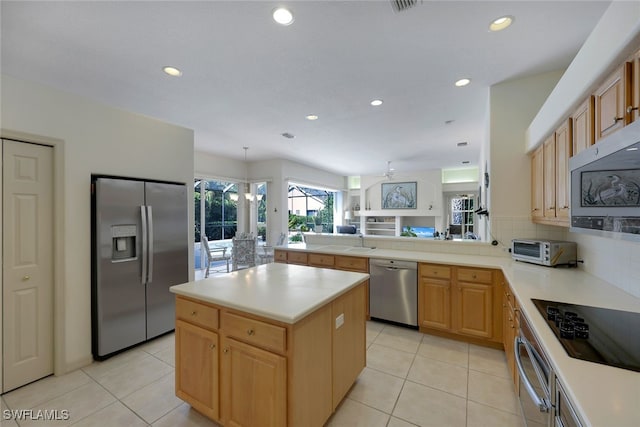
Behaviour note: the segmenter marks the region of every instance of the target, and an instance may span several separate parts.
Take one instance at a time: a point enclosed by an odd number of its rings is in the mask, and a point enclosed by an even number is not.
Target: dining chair
[[[245,268],[256,266],[256,254],[257,238],[251,234],[247,235],[243,234],[239,236],[233,237],[232,242],[233,242],[232,249],[232,268],[234,271],[239,269],[240,267]]]
[[[229,266],[231,258],[231,254],[227,254],[227,247],[218,247],[210,248],[208,240],[205,235],[202,235],[201,240],[201,248],[206,251],[207,255],[207,266],[204,278],[207,278],[209,275],[211,263],[217,261],[226,261],[227,274],[230,270]]]

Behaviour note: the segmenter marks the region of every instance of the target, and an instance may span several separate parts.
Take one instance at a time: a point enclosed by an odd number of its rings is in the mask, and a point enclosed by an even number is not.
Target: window
[[[474,222],[475,196],[471,194],[467,195],[456,195],[450,197],[448,218],[450,218],[449,224],[446,224],[450,234],[455,238],[475,238],[474,229]]]
[[[289,185],[288,194],[289,229],[290,241],[299,241],[303,239],[300,233],[313,230],[333,233],[333,225],[334,203],[336,196],[336,192],[329,190],[308,187],[292,183]]]

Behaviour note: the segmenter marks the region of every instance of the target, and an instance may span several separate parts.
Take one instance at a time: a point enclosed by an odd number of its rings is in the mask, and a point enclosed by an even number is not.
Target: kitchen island
[[[208,417],[223,425],[244,426],[322,426],[334,411],[364,367],[366,358],[366,286],[368,274],[302,266],[272,263],[211,278],[173,286],[170,290],[176,294],[176,395]]]

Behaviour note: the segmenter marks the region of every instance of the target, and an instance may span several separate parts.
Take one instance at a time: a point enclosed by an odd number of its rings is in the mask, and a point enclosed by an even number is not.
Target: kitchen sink
[[[347,249],[347,251],[352,252],[369,252],[375,249],[375,247],[351,247]]]

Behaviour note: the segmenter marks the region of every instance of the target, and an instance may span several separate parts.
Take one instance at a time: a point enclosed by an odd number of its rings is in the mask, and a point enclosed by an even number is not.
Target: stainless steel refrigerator
[[[92,176],[92,350],[94,359],[102,360],[117,352],[173,330],[175,326],[175,309],[174,296],[169,291],[170,286],[188,281],[188,233],[187,186],[180,184],[99,176]]]

